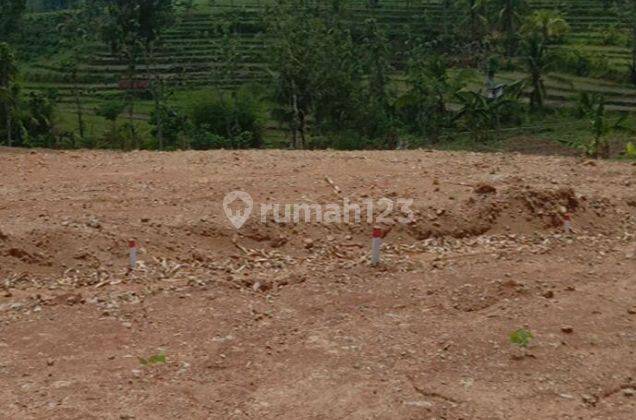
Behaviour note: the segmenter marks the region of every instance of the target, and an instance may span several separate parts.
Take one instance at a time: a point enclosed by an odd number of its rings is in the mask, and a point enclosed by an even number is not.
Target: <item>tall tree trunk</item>
[[[300,149],[305,149],[307,143],[306,140],[306,118],[304,113],[300,113],[300,140],[301,144],[300,145]]]
[[[73,86],[73,91],[75,99],[76,111],[78,120],[78,124],[79,130],[80,138],[84,143],[85,137],[85,126],[83,116],[83,111],[78,88],[76,84]]]
[[[292,118],[294,127],[293,128],[293,147],[297,149],[302,148],[300,144],[302,141],[302,122],[298,105],[298,99],[296,94],[294,93],[292,97],[293,117]],[[301,133],[301,138],[296,137],[299,130]]]
[[[636,84],[636,0],[632,0],[631,15],[632,37],[632,56],[631,77],[632,83]]]
[[[133,147],[136,147],[136,138],[134,123],[134,107],[135,83],[134,79],[136,70],[135,57],[133,52],[130,52],[129,59],[128,72],[129,92],[128,90],[129,113],[130,137],[130,141],[135,143]]]
[[[7,139],[7,143],[8,147],[12,147],[12,124],[11,109],[8,103],[6,105],[5,103],[6,121]]]
[[[163,98],[163,86],[159,72],[157,69],[156,64],[154,50],[152,43],[149,47],[150,51],[150,63],[153,69],[154,67],[153,78],[154,80],[153,93],[155,105],[155,111],[156,125],[157,129],[156,134],[159,151],[164,149],[162,118],[161,102]],[[147,59],[145,63],[149,63]]]
[[[160,87],[156,87],[155,100],[155,113],[157,129],[157,138],[159,150],[163,150],[164,147],[163,142],[162,123],[160,93],[159,89],[161,89]]]

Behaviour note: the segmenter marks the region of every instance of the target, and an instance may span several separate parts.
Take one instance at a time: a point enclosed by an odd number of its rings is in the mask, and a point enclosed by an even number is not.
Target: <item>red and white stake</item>
[[[565,233],[567,234],[571,234],[572,232],[572,218],[570,213],[566,213],[563,217],[564,217],[564,221],[563,225]]]
[[[375,266],[380,263],[380,252],[382,241],[382,232],[380,228],[374,228],[373,230],[372,249],[372,253],[371,264]]]
[[[130,242],[129,240],[130,258],[130,269],[133,270],[136,268],[137,262],[137,245],[135,241],[131,240]]]

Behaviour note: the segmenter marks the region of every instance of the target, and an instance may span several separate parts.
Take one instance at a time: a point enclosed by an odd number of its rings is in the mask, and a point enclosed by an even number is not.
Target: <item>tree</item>
[[[464,4],[463,9],[468,13],[465,13],[466,17],[464,23],[471,40],[480,42],[488,29],[488,21],[487,12],[488,0],[463,0]]]
[[[84,143],[86,139],[83,105],[81,97],[83,93],[80,84],[79,76],[80,66],[87,58],[88,43],[94,38],[90,35],[94,33],[92,29],[96,23],[96,17],[93,5],[89,0],[81,3],[77,9],[68,14],[64,22],[58,26],[58,31],[62,37],[61,45],[70,53],[62,63],[62,69],[66,75],[70,83],[75,106],[80,139]]]
[[[136,137],[133,121],[134,117],[135,82],[138,62],[144,51],[149,51],[153,49],[162,32],[174,22],[175,17],[174,0],[114,0],[108,4],[105,20],[102,25],[102,37],[127,63],[126,81],[127,87],[127,97],[129,116],[130,136],[133,141]]]
[[[630,15],[630,20],[632,35],[632,62],[630,68],[630,75],[632,83],[636,84],[636,0],[631,0],[630,10],[629,17]]]
[[[364,72],[368,81],[366,98],[367,108],[367,122],[366,127],[367,135],[371,137],[383,134],[390,129],[391,105],[391,94],[389,90],[391,66],[391,46],[384,31],[380,27],[375,19],[368,19],[365,23],[365,29],[362,44]]]
[[[313,43],[315,39],[314,35],[318,23],[309,6],[306,2],[297,0],[281,0],[270,9],[268,15],[268,30],[271,42],[269,49],[269,70],[273,80],[273,99],[279,106],[274,114],[279,120],[288,123],[292,135],[291,144],[292,148],[304,148],[307,144],[307,121],[313,105],[312,66],[314,54]]]
[[[114,142],[119,147],[123,147],[119,132],[117,125],[117,120],[118,118],[124,110],[126,104],[120,101],[114,100],[101,103],[95,111],[96,115],[100,116],[111,122],[110,132],[106,132],[106,138],[104,144],[108,146],[112,146]]]
[[[525,39],[522,44],[523,54],[523,58],[529,77],[529,83],[531,88],[530,99],[530,106],[532,110],[537,111],[543,109],[546,92],[544,81],[544,75],[550,68],[555,57],[549,53],[546,47],[543,37],[536,32]]]
[[[26,7],[26,0],[0,0],[0,39],[5,39],[20,27],[20,21]]]
[[[448,61],[443,57],[428,50],[421,46],[416,46],[410,53],[407,70],[407,79],[408,91],[396,101],[396,107],[405,124],[413,133],[426,136],[434,143],[438,141],[442,131],[450,126],[453,117],[447,106],[447,101],[452,98],[465,86],[465,75],[462,71],[453,76],[448,73]]]
[[[27,95],[26,106],[27,111],[24,116],[24,123],[27,133],[25,144],[32,147],[52,147],[57,145],[59,140],[54,133],[53,127],[57,98],[57,93],[53,90],[49,90],[45,92],[31,92]]]
[[[528,5],[526,0],[497,0],[497,12],[499,25],[501,30],[505,36],[505,45],[506,55],[510,57],[514,56],[517,48],[519,27],[520,27],[524,16],[528,9]]]
[[[527,33],[540,33],[546,43],[552,43],[560,41],[570,30],[570,26],[565,19],[559,12],[552,10],[538,10],[531,14],[527,19],[522,28],[522,32]]]
[[[362,118],[363,110],[362,104],[369,103],[364,96],[362,82],[364,69],[351,33],[350,27],[344,19],[335,14],[322,21],[314,35],[313,46],[314,53],[313,57],[311,82],[313,97],[312,115],[314,122],[314,131],[321,135],[352,129],[359,129]]]
[[[14,85],[15,78],[17,74],[17,67],[14,53],[10,46],[6,43],[0,43],[0,91],[2,96],[0,98],[3,104],[5,119],[5,128],[6,132],[7,146],[11,147],[12,143],[12,118],[14,111],[16,100]]]

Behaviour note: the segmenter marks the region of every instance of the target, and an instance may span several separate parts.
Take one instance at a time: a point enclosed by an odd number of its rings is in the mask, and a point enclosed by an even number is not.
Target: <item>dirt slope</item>
[[[20,151],[0,148],[0,407],[5,418],[414,418],[514,418],[631,418],[636,409],[636,239],[636,166],[625,163],[502,154],[420,152],[289,152],[281,151],[146,153]],[[256,214],[237,232],[223,213],[224,194],[238,189],[251,193],[256,204],[291,203],[320,204],[412,198],[413,222],[400,224],[400,211],[383,220],[384,243],[381,267],[368,266],[372,221],[358,224],[274,223],[261,224]],[[514,347],[507,337],[522,326],[535,335],[526,351]],[[140,243],[138,270],[127,271],[129,239]],[[574,235],[563,232],[564,213],[572,214]],[[164,353],[165,363],[145,365],[139,360]]]

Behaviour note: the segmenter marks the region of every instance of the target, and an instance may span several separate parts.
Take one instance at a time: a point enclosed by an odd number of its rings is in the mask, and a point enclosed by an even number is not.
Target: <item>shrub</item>
[[[584,77],[591,76],[614,79],[616,76],[615,71],[610,65],[610,61],[605,54],[586,51],[573,47],[567,48],[559,49],[557,54],[555,54],[556,68],[562,71]]]
[[[560,49],[556,57],[557,62],[555,67],[563,71],[575,74],[575,75],[584,77],[589,76],[592,70],[592,60],[589,54],[577,48],[569,47],[564,49]]]
[[[624,30],[619,27],[615,24],[609,26],[601,32],[602,38],[602,44],[608,46],[629,46],[631,39],[628,33]]]
[[[189,124],[187,116],[174,109],[162,105],[159,110],[161,118],[161,124],[164,149],[169,150],[183,149],[188,147],[187,141],[183,139],[183,134],[188,130]],[[150,116],[150,124],[153,125],[151,132],[153,139],[145,144],[145,148],[158,149],[159,145],[157,137],[158,133],[157,128],[157,110],[153,110]]]
[[[264,115],[262,103],[260,97],[254,95],[244,87],[236,92],[229,94],[222,92],[205,92],[196,96],[190,104],[189,109],[190,117],[198,140],[192,142],[200,145],[231,144],[235,148],[258,148],[263,146]],[[219,141],[220,137],[228,141]]]

